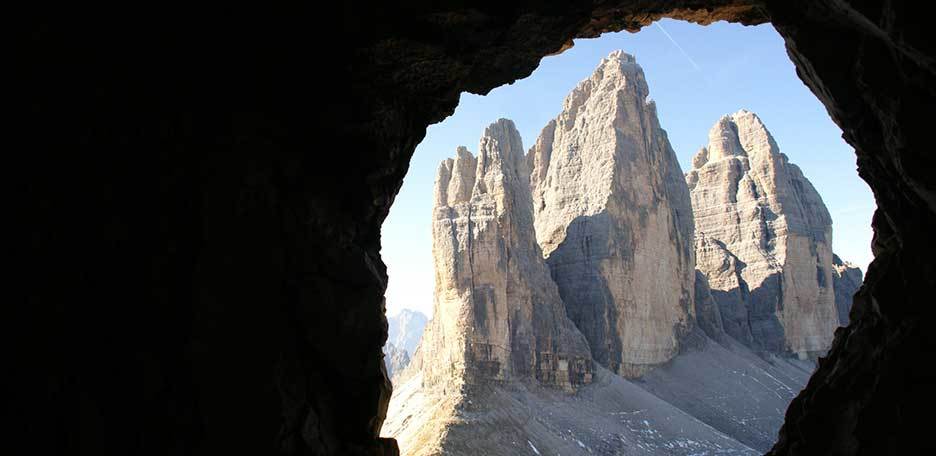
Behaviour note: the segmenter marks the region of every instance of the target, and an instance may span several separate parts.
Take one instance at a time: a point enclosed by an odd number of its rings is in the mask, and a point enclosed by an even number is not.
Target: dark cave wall
[[[12,129],[29,148],[10,165],[17,220],[26,224],[17,276],[27,295],[23,316],[32,324],[15,370],[24,389],[37,385],[29,376],[40,373],[42,393],[12,410],[20,434],[37,454],[393,454],[393,443],[375,440],[389,393],[380,350],[387,335],[382,299],[387,273],[379,258],[379,224],[406,166],[392,151],[414,146],[419,137],[387,118],[381,126],[356,124],[350,74],[353,55],[348,48],[308,50],[321,36],[309,23],[321,10],[272,11],[257,7],[241,11],[170,10],[137,17],[128,11],[76,11],[28,22],[17,58],[25,92],[23,116]],[[321,61],[335,66],[323,74]],[[361,129],[386,133],[360,135]]]
[[[936,226],[932,155],[923,141],[935,107],[933,33],[915,8],[901,2],[791,1],[664,1],[468,2],[344,3],[334,5],[149,11],[145,16],[112,10],[34,17],[17,43],[25,107],[13,130],[30,146],[10,180],[18,190],[14,214],[27,225],[19,247],[24,259],[13,280],[26,290],[24,317],[32,325],[24,337],[40,355],[17,355],[14,378],[29,384],[31,372],[47,374],[38,399],[11,409],[36,452],[96,454],[394,454],[395,444],[375,439],[390,395],[379,350],[387,336],[382,297],[388,277],[379,256],[379,228],[426,127],[452,113],[461,91],[481,93],[530,74],[542,56],[561,50],[572,37],[590,37],[609,30],[635,30],[662,15],[707,23],[720,18],[755,24],[770,19],[785,38],[801,77],[825,104],[857,152],[859,171],[877,196],[875,259],[853,307],[850,326],[838,332],[832,352],[790,409],[774,454],[915,454],[930,444],[917,413],[934,407],[928,387],[935,382],[916,366],[933,355],[933,338],[924,331],[935,290],[933,248],[926,237]]]
[[[879,2],[770,2],[772,23],[786,39],[788,52],[797,66],[798,74],[824,104],[843,131],[843,137],[856,148],[859,174],[873,189],[878,205],[872,224],[876,233],[872,246],[875,257],[851,311],[851,325],[837,331],[832,349],[803,392],[791,403],[773,455],[933,454],[936,444],[926,436],[936,402],[931,392],[936,378],[922,363],[936,355],[936,337],[926,328],[934,317],[933,297],[936,293],[936,249],[928,238],[936,227],[936,157],[929,151],[926,124],[936,113],[936,37],[914,4],[893,1]]]

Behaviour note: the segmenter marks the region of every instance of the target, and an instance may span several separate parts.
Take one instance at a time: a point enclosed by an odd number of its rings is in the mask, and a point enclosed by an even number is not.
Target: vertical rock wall
[[[567,317],[565,310],[533,234],[533,220],[528,171],[519,134],[510,120],[501,119],[488,127],[481,139],[477,159],[466,148],[459,148],[455,160],[448,159],[441,164],[437,175],[433,216],[433,252],[436,272],[434,314],[417,354],[426,382],[436,384],[465,379],[468,383],[533,378],[542,383],[569,388],[591,381],[592,362],[586,340]]]
[[[828,350],[834,330],[838,325],[833,284],[831,219],[819,195],[797,167],[789,162],[756,114],[742,110],[730,116],[723,116],[710,131],[708,146],[700,150],[693,159],[693,169],[685,176],[691,192],[696,231],[698,268],[709,277],[713,292],[720,297],[727,330],[741,340],[746,342],[748,330],[754,347],[774,352],[792,352],[804,359],[818,356]],[[744,328],[745,317],[750,328]]]
[[[642,70],[633,57],[618,50],[604,59],[589,79],[584,80],[567,96],[561,114],[544,128],[527,159],[532,165],[531,181],[537,237],[571,318],[588,338],[595,359],[624,376],[636,376],[677,354],[679,335],[687,331],[693,318],[694,273],[692,217],[688,193],[677,159],[658,120]]]
[[[741,273],[744,264],[734,255],[728,251],[724,243],[708,236],[702,232],[697,232],[696,237],[696,245],[695,249],[698,272],[705,278],[710,290],[711,295],[717,305],[722,322],[722,327],[725,333],[748,346],[754,345],[749,316],[749,291]]]

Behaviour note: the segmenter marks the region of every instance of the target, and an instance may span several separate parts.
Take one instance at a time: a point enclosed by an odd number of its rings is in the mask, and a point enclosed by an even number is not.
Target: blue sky
[[[707,132],[721,116],[744,108],[757,113],[792,162],[799,165],[821,195],[832,216],[834,252],[865,270],[872,258],[870,221],[875,205],[869,187],[857,176],[854,150],[841,139],[841,130],[832,122],[825,109],[798,78],[778,33],[769,25],[749,27],[721,22],[706,27],[665,19],[634,34],[626,32],[607,34],[595,39],[576,40],[573,48],[559,55],[544,58],[536,71],[527,78],[494,90],[486,96],[463,93],[456,112],[442,122],[429,127],[425,140],[417,147],[407,175],[382,230],[382,254],[390,276],[387,298],[388,314],[393,315],[403,308],[415,309],[431,316],[434,283],[430,231],[433,183],[439,161],[454,156],[457,145],[463,145],[476,154],[478,139],[486,126],[501,117],[512,119],[519,129],[525,149],[531,147],[543,126],[560,112],[564,97],[579,82],[589,76],[602,58],[617,48],[634,55],[646,74],[651,98],[655,100],[662,127],[666,130],[684,172],[689,169],[691,156],[707,142]]]

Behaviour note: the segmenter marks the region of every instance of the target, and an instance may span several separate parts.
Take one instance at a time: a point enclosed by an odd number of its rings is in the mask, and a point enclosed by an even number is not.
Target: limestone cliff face
[[[862,272],[858,267],[851,263],[843,261],[838,255],[833,254],[833,280],[835,296],[835,303],[840,326],[847,326],[850,320],[849,315],[853,301],[853,297],[860,287],[863,281],[863,276]]]
[[[581,82],[565,99],[562,113],[544,128],[527,159],[530,164],[536,235],[571,318],[587,337],[595,359],[623,376],[636,376],[676,355],[679,336],[688,330],[694,317],[694,290],[693,225],[689,194],[675,155],[661,126],[642,70],[633,57],[618,50],[603,60],[590,78]]]
[[[708,146],[701,149],[693,159],[693,168],[686,176],[691,195],[695,222],[698,267],[709,279],[710,285],[722,308],[726,331],[744,342],[750,330],[752,347],[774,352],[792,352],[802,358],[815,357],[828,349],[838,323],[833,286],[831,219],[819,195],[797,166],[790,163],[756,114],[742,110],[732,115],[722,117],[710,131]],[[744,327],[745,317],[750,325]]]
[[[528,171],[519,135],[512,121],[501,119],[488,127],[481,139],[477,159],[464,147],[458,149],[456,158],[445,160],[438,169],[433,216],[433,252],[436,272],[434,314],[417,353],[425,382],[433,384],[460,379],[472,383],[534,378],[541,383],[569,388],[591,382],[592,362],[586,340],[568,318],[556,287],[535,241]]]

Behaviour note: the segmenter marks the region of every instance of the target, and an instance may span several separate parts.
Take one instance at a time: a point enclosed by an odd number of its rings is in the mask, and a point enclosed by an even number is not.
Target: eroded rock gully
[[[850,326],[837,332],[832,348],[805,389],[792,403],[773,454],[920,454],[932,449],[927,419],[934,407],[931,370],[922,368],[935,352],[932,298],[936,293],[932,232],[936,231],[936,188],[930,122],[936,115],[936,40],[923,4],[902,2],[661,0],[607,2],[342,4],[175,10],[167,5],[140,15],[82,9],[22,18],[15,73],[23,78],[15,102],[26,98],[11,130],[25,150],[13,156],[14,220],[26,225],[13,252],[19,266],[11,280],[28,297],[13,312],[27,329],[10,371],[15,382],[45,391],[10,407],[20,425],[12,431],[41,453],[130,454],[394,454],[394,442],[377,439],[389,392],[380,351],[387,332],[382,303],[387,276],[379,257],[379,228],[426,126],[452,113],[461,91],[481,93],[529,74],[543,55],[560,51],[575,37],[591,37],[608,30],[635,30],[664,15],[704,23],[721,19],[750,23],[771,21],[784,38],[799,75],[825,105],[857,152],[859,173],[873,188],[879,207],[874,219],[876,257],[855,300]]]

